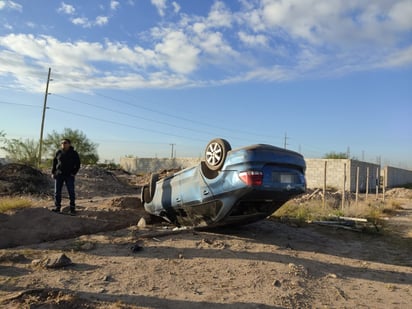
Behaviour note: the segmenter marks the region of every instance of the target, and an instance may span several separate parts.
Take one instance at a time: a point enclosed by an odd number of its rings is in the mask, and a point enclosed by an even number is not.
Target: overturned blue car
[[[305,173],[306,166],[303,156],[298,153],[266,144],[257,144],[232,150],[230,145],[225,139],[217,138],[209,142],[205,149],[203,160],[196,166],[185,169],[159,180],[159,174],[152,174],[150,182],[142,188],[141,199],[145,209],[150,214],[161,217],[177,226],[209,227],[238,224],[245,224],[260,220],[270,215],[290,199],[304,192],[306,188]]]

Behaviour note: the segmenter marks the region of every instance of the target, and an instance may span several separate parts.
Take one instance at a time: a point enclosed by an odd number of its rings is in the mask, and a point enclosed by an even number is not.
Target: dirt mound
[[[78,198],[85,198],[104,197],[117,195],[136,194],[138,193],[138,186],[132,181],[136,178],[121,170],[112,171],[93,165],[86,165],[81,167],[76,177],[76,193]]]
[[[81,167],[76,177],[76,190],[77,198],[92,198],[98,196],[103,197],[116,195],[133,194],[138,193],[137,176],[131,175],[126,172],[121,170],[112,171],[96,166],[86,165]],[[49,175],[50,171],[46,170],[41,171],[24,164],[13,164],[0,165],[0,195],[36,194],[37,195],[53,195],[54,182]],[[62,193],[65,194],[65,188]]]
[[[412,199],[412,189],[402,188],[395,188],[387,190],[386,194],[388,197],[397,198],[401,198]]]
[[[38,170],[26,165],[11,163],[13,164],[0,165],[0,195],[29,194],[49,194],[51,189],[53,188],[53,183],[49,176],[45,174]]]
[[[28,208],[19,209],[5,213],[0,213],[0,249],[49,241],[53,240],[73,238],[77,236],[121,229],[137,224],[141,217],[147,217],[147,213],[144,210],[138,198],[134,197],[122,196],[124,197],[106,198],[98,200],[80,200],[76,207],[78,211],[75,217],[68,215],[68,207],[62,207],[62,213],[58,214],[50,211],[46,203],[41,204]]]
[[[136,185],[142,186],[146,185],[150,182],[151,174],[152,173],[148,173],[143,175],[138,176],[134,176],[136,177],[134,181],[135,181]],[[169,176],[181,170],[183,170],[179,168],[175,168],[177,169],[165,169],[155,172],[159,175],[159,179],[161,179]]]

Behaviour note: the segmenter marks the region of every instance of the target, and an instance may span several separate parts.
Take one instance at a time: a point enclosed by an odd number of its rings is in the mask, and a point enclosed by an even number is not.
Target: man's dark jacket
[[[76,175],[80,168],[80,159],[78,154],[71,145],[70,148],[65,153],[62,149],[57,151],[53,160],[52,174],[58,176],[56,175],[68,176],[72,175]]]

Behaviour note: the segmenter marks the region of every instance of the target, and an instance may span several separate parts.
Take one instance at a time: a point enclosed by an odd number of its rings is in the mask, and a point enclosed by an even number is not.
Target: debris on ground
[[[359,232],[369,231],[373,231],[377,232],[380,231],[380,227],[374,222],[369,221],[365,218],[360,218],[346,217],[339,216],[335,217],[331,217],[331,220],[314,221],[310,222],[319,225],[327,226],[339,229],[344,229]]]

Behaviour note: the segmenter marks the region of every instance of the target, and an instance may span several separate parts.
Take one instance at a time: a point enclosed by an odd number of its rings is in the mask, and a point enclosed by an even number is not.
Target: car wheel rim
[[[211,143],[208,148],[206,152],[206,159],[208,163],[212,166],[214,166],[218,165],[222,157],[222,150],[221,146],[217,143]]]

